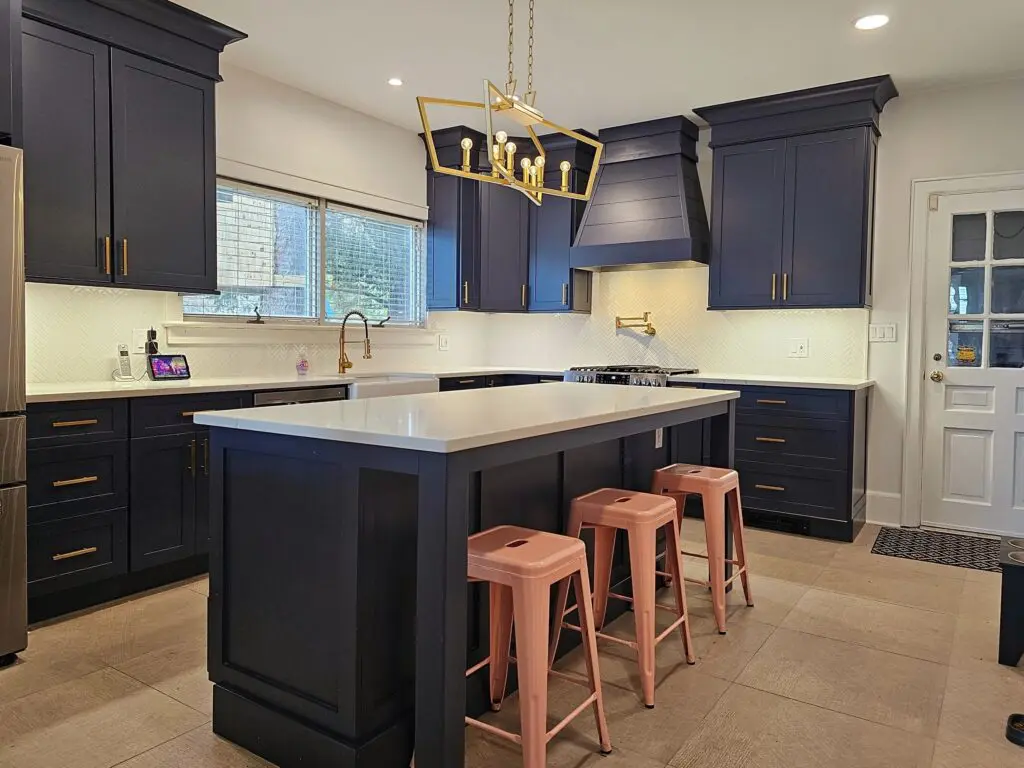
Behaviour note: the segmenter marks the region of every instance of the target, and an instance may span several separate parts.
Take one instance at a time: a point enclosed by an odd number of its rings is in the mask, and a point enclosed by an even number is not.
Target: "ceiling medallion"
[[[589,200],[595,183],[603,147],[601,143],[587,136],[549,121],[535,106],[536,92],[533,87],[534,0],[529,1],[529,29],[527,90],[521,98],[517,93],[513,59],[514,25],[514,0],[509,0],[508,33],[508,75],[503,91],[486,78],[483,82],[484,98],[482,103],[420,96],[417,101],[433,172],[512,187],[525,195],[536,205],[541,205],[544,194],[580,200]],[[461,141],[462,161],[460,169],[440,165],[429,121],[427,107],[431,104],[452,107],[480,110],[484,111],[487,153],[490,163],[490,173],[473,171],[472,153],[481,151],[468,136]],[[572,167],[568,160],[559,164],[558,186],[545,186],[546,154],[536,132],[538,128],[565,135],[595,148],[594,160],[583,193],[572,191],[571,174]],[[519,147],[504,130],[494,131],[495,117],[510,120],[524,128],[535,152],[532,159],[527,147]],[[522,153],[517,169],[516,152]]]

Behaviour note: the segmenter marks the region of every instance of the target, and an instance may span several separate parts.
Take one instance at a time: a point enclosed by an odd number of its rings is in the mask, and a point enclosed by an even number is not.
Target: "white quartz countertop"
[[[683,383],[687,382],[700,383],[724,384],[738,386],[773,386],[803,388],[844,390],[858,390],[874,386],[874,380],[859,378],[780,376],[737,374],[723,374],[712,372],[702,372],[698,374],[684,374],[670,377],[669,381]]]
[[[194,416],[196,423],[216,427],[440,453],[447,453],[676,411],[736,399],[739,392],[674,388],[619,387],[593,384],[555,383],[543,386],[490,388],[367,399],[200,413]]]

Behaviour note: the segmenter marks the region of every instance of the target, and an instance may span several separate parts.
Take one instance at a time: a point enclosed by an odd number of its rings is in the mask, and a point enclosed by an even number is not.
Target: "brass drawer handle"
[[[95,425],[99,423],[99,419],[81,419],[83,420],[61,421],[56,421],[51,423],[52,428],[65,428]]]
[[[787,404],[787,400],[769,399],[757,399],[756,402],[758,404],[783,405]]]
[[[462,384],[471,384],[476,383],[476,379],[467,379],[465,380],[461,380],[457,383]]]
[[[97,547],[93,546],[71,552],[58,554],[52,556],[52,561],[62,561],[96,553],[99,549]]]
[[[179,415],[183,418],[189,418],[194,416],[197,412],[198,411],[184,411]]]
[[[754,439],[758,442],[768,443],[783,444],[787,443],[786,439],[781,438],[765,437],[758,436]]]
[[[785,487],[779,486],[759,484],[755,484],[754,488],[761,490],[765,490],[779,492],[783,492],[786,490]]]
[[[95,483],[99,480],[98,476],[86,476],[72,479],[52,481],[52,487],[57,488],[72,486]]]

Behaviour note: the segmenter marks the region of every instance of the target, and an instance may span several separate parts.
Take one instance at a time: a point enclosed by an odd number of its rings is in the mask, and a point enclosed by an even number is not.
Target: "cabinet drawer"
[[[834,520],[850,520],[849,504],[848,473],[805,467],[781,466],[756,462],[738,461],[736,468],[740,476],[742,500],[745,507]]]
[[[735,446],[738,460],[819,467],[823,469],[846,470],[848,466],[849,448],[848,422],[822,419],[800,419],[771,415],[754,415],[745,413],[737,415],[735,431]]]
[[[27,419],[28,447],[64,445],[87,442],[112,440],[127,437],[127,400],[98,400],[62,403],[32,404],[28,406]]]
[[[127,440],[35,449],[28,450],[28,486],[29,524],[41,523],[127,505],[128,483]]]
[[[487,377],[483,376],[478,376],[474,377],[455,377],[441,378],[439,382],[439,387],[440,391],[449,391],[467,389],[483,388],[486,384]]]
[[[776,413],[787,416],[849,420],[851,393],[846,391],[799,388],[749,387],[740,388],[741,394],[737,406],[739,411],[759,413]]]
[[[28,593],[32,597],[104,579],[127,572],[126,509],[116,509],[28,527]]]
[[[193,415],[200,411],[226,410],[252,407],[252,394],[247,392],[231,392],[189,396],[159,397],[138,398],[131,402],[131,429],[133,438],[182,433],[194,431]]]

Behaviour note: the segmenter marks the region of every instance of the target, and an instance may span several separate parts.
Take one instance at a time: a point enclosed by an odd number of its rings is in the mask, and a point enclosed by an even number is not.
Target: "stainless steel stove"
[[[612,366],[595,366],[573,367],[564,373],[564,381],[571,382],[662,387],[667,386],[668,376],[699,373],[698,369],[670,369],[657,366],[614,365]]]

